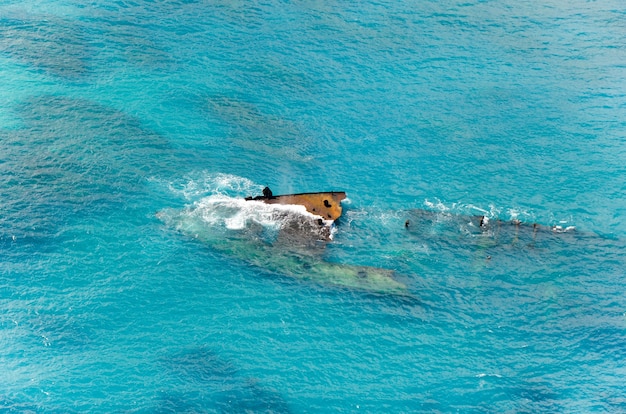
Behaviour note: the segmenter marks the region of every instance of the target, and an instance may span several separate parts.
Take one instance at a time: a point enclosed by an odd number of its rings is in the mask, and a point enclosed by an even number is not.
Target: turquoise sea
[[[502,413],[626,413],[626,8],[621,0],[518,0],[320,2],[316,1],[150,1],[0,0],[0,413]],[[240,199],[260,194],[267,184],[275,194],[343,190],[348,196],[330,242],[294,247],[298,240],[279,243],[284,224],[274,211],[251,208]],[[323,269],[346,271],[355,267],[388,273],[407,290],[401,295],[329,283],[316,277]],[[488,231],[471,224],[480,215],[491,223]]]

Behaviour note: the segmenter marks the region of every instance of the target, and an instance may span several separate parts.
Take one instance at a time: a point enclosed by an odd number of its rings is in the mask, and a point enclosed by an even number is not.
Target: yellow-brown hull
[[[326,220],[335,220],[339,218],[342,213],[341,201],[346,198],[345,192],[318,192],[316,193],[305,193],[284,195],[272,196],[268,197],[262,196],[254,197],[247,197],[246,200],[252,200],[261,201],[268,204],[299,205],[304,206],[309,213],[321,216]]]

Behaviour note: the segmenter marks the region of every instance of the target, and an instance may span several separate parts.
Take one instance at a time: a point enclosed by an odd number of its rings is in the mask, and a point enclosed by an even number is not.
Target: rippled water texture
[[[619,1],[494,2],[255,3],[231,1],[81,2],[2,2],[0,15],[0,412],[216,412],[220,413],[381,412],[626,412],[626,296],[624,290],[626,234],[626,83],[626,12]],[[242,198],[259,195],[266,185],[276,194],[344,190],[348,197],[329,240],[319,240],[319,222],[298,209],[249,204]]]

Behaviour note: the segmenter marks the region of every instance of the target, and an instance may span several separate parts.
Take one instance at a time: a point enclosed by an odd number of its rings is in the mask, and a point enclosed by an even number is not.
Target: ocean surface
[[[502,0],[321,2],[317,1],[76,1],[2,0],[0,4],[0,413],[449,413],[615,413],[626,412],[626,12],[623,1]],[[297,238],[286,239],[285,211],[243,203],[242,197],[259,195],[266,185],[276,194],[344,190],[343,215],[335,224],[332,241],[299,245]],[[392,277],[402,293],[360,285],[364,272]]]

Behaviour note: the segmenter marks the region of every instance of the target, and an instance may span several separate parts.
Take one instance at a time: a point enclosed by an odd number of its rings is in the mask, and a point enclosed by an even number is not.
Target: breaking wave
[[[274,241],[280,233],[287,233],[295,240],[324,240],[331,239],[336,231],[333,221],[325,220],[320,216],[308,212],[302,205],[267,204],[261,201],[245,200],[245,196],[255,196],[261,193],[263,186],[255,183],[248,179],[234,175],[221,173],[213,174],[204,172],[195,177],[188,177],[185,182],[169,184],[170,190],[182,196],[191,203],[181,210],[171,210],[158,213],[161,219],[176,217],[180,220],[192,220],[205,226],[207,231],[258,232],[265,240]]]

